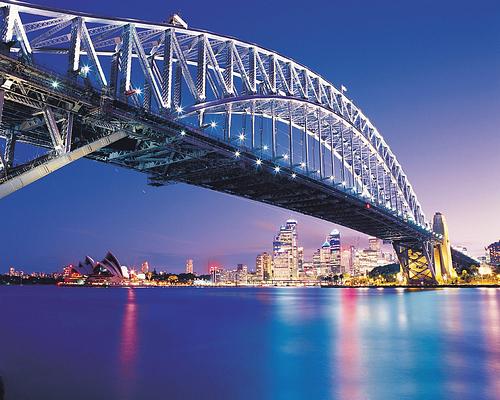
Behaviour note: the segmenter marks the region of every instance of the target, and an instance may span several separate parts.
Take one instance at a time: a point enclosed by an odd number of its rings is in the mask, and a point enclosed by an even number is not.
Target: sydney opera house
[[[121,265],[116,257],[110,252],[108,252],[102,261],[96,262],[91,257],[87,256],[83,262],[81,262],[77,265],[70,265],[65,268],[65,281],[69,283],[72,282],[84,282],[88,284],[119,284],[123,282],[123,280],[129,279],[129,275],[127,267]]]

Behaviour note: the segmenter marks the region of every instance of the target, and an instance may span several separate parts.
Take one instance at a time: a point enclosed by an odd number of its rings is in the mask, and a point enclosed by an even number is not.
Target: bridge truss
[[[331,83],[310,69],[277,53],[237,39],[189,28],[177,17],[166,23],[151,23],[137,20],[97,17],[93,15],[49,9],[18,2],[0,1],[1,14],[0,103],[2,114],[0,137],[4,137],[4,151],[0,158],[0,198],[81,157],[86,157],[147,173],[151,185],[185,182],[284,207],[335,222],[393,242],[407,271],[411,256],[403,256],[404,249],[418,249],[425,260],[425,276],[436,281],[432,251],[425,251],[428,245],[443,239],[443,235],[432,231],[407,176],[383,137],[358,107]],[[31,160],[17,161],[14,151],[18,144],[44,150]]]

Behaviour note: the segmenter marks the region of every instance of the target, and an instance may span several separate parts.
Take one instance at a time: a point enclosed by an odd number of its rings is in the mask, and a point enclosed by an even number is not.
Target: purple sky
[[[90,0],[70,5],[64,0],[39,0],[39,4],[76,9],[92,13],[161,21],[177,10],[190,25],[254,42],[277,51],[307,65],[337,85],[347,85],[348,94],[378,128],[389,144],[406,172],[429,219],[435,211],[442,211],[448,220],[452,244],[467,246],[473,255],[480,255],[484,246],[500,238],[500,36],[500,3],[496,1],[423,1],[413,4],[396,4],[392,1],[333,2],[329,1],[300,1],[273,2],[258,0],[249,5],[234,1],[186,2],[143,1],[135,2]],[[3,228],[0,232],[0,271],[5,271],[10,265],[27,270],[57,270],[64,264],[77,261],[88,254],[100,259],[109,248],[125,264],[137,264],[146,258],[154,266],[180,272],[186,258],[195,258],[195,271],[202,272],[210,259],[231,265],[241,262],[253,267],[256,253],[270,248],[278,226],[289,217],[299,220],[299,236],[308,258],[335,225],[280,209],[194,187],[179,185],[157,188],[148,187],[143,175],[83,159],[0,201]],[[349,243],[366,243],[363,234],[340,228]]]

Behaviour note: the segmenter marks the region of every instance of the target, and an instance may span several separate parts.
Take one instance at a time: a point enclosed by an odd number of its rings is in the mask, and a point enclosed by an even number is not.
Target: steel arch
[[[105,18],[89,14],[56,10],[15,1],[2,1],[3,20],[1,34],[2,42],[9,45],[8,51],[17,55],[28,63],[38,65],[37,59],[50,56],[66,58],[67,72],[75,79],[81,79],[113,98],[151,112],[169,116],[199,127],[205,126],[207,115],[225,113],[229,116],[248,114],[249,109],[259,117],[274,121],[271,136],[274,137],[274,123],[289,125],[291,134],[296,130],[306,132],[306,142],[311,139],[319,143],[328,152],[333,150],[333,154],[353,177],[351,188],[368,201],[375,201],[404,220],[429,229],[420,204],[408,179],[397,159],[380,133],[359,108],[329,81],[307,67],[271,50],[230,37],[174,24],[154,23],[131,19]],[[336,176],[332,184],[346,185],[346,181]],[[139,81],[143,93],[134,92]],[[276,153],[272,161],[283,162]],[[302,106],[307,110],[299,116]],[[324,180],[324,176],[320,173],[317,179]],[[231,136],[230,125],[227,134]]]

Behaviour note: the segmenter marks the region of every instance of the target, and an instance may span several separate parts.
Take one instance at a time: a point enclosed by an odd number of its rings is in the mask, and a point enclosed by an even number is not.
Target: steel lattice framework
[[[0,158],[3,174],[0,178],[0,191],[5,195],[80,157],[87,157],[148,173],[152,185],[185,182],[270,203],[343,224],[386,239],[412,244],[439,239],[439,234],[433,233],[415,193],[403,169],[381,134],[358,107],[330,82],[305,66],[270,50],[229,37],[189,28],[178,16],[165,23],[152,23],[136,20],[99,17],[87,14],[55,10],[14,1],[0,1],[1,14],[0,101],[3,110],[1,135],[5,140],[4,156]],[[47,149],[46,153],[26,163],[14,163],[15,143],[25,143]]]

